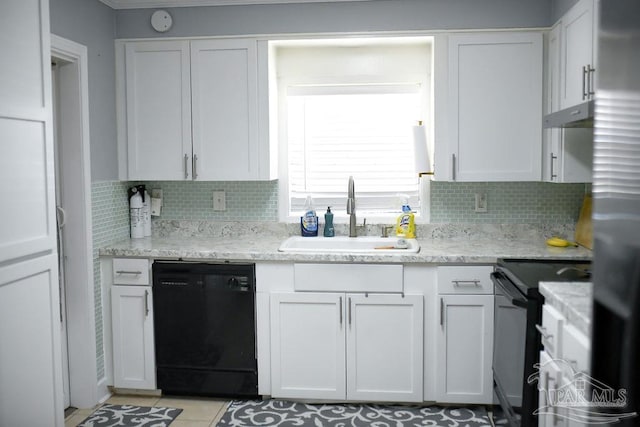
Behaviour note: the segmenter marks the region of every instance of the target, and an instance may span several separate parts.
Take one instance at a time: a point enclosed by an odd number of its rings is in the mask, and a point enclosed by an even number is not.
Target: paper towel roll
[[[426,129],[424,125],[413,126],[413,132],[415,160],[415,169],[418,174],[429,174],[433,172],[431,166],[431,159],[427,144]]]

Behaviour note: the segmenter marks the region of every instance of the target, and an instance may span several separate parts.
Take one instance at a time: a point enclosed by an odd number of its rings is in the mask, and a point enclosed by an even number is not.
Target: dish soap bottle
[[[415,217],[408,203],[408,197],[404,197],[402,208],[402,213],[398,216],[396,226],[396,236],[400,237],[409,238],[415,238]]]
[[[324,216],[325,220],[324,231],[324,237],[334,237],[335,233],[334,231],[333,220],[333,214],[330,209],[330,207],[327,207],[327,210]]]
[[[312,200],[311,196],[307,196],[305,203],[304,210],[304,215],[301,219],[301,235],[307,237],[318,236],[318,221],[315,209],[314,209]]]

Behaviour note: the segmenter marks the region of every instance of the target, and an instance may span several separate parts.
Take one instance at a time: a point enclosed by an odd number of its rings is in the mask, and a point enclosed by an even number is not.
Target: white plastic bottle
[[[129,200],[130,206],[130,230],[131,238],[144,238],[143,210],[143,206],[142,197],[136,187],[132,187],[130,191],[132,193]]]

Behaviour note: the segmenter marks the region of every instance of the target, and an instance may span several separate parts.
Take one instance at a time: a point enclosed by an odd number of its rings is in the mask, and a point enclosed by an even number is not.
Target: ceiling
[[[305,3],[332,2],[359,1],[372,1],[370,0],[99,0],[114,9],[154,8],[185,7],[202,6],[245,5],[260,4]]]

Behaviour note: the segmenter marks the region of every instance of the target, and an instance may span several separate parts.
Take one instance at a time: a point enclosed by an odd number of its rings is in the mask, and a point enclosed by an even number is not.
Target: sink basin
[[[322,237],[309,237],[293,236],[284,241],[280,246],[278,250],[282,252],[309,253],[347,253],[384,255],[414,253],[419,252],[420,247],[416,239],[403,239],[396,237],[387,237],[389,238],[367,236],[351,238],[344,236],[332,237],[328,238]],[[407,246],[402,249],[403,243]]]

